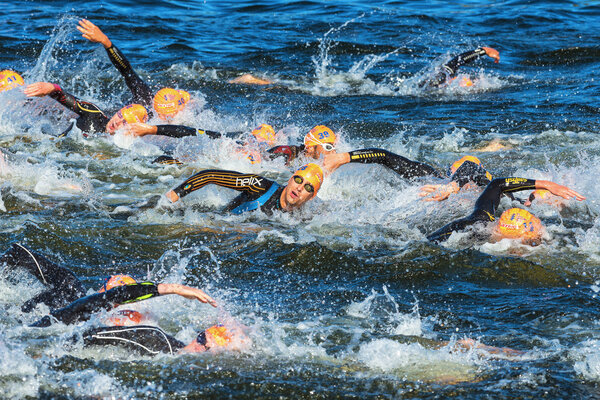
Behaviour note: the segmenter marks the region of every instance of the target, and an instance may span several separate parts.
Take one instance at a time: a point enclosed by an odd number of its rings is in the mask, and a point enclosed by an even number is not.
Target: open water
[[[257,172],[285,183],[291,173],[280,161],[252,165],[229,152],[231,141],[196,138],[177,141],[72,135],[56,140],[73,116],[49,99],[24,105],[20,89],[0,94],[0,142],[7,159],[0,171],[0,252],[19,241],[74,271],[93,292],[105,276],[119,272],[155,280],[200,286],[220,301],[220,309],[169,296],[140,303],[166,331],[187,342],[201,329],[218,322],[236,321],[245,326],[253,344],[243,351],[178,356],[140,357],[116,348],[65,347],[66,338],[83,330],[87,324],[36,329],[25,326],[48,311],[42,307],[23,315],[18,306],[43,288],[28,275],[3,276],[0,282],[0,397],[5,398],[511,398],[600,398],[600,203],[599,174],[600,4],[595,1],[276,1],[4,1],[0,21],[0,68],[20,71],[28,82],[49,81],[112,112],[131,101],[129,92],[100,45],[83,40],[75,28],[79,17],[94,21],[128,57],[140,75],[156,85],[189,89],[195,101],[178,122],[205,129],[246,132],[264,121],[280,130],[279,143],[298,144],[309,129],[323,123],[340,134],[339,151],[376,146],[443,168],[464,154],[477,155],[494,175],[549,179],[578,190],[589,199],[561,210],[539,203],[532,208],[548,228],[548,237],[537,249],[508,242],[480,244],[458,234],[442,246],[428,243],[426,234],[469,212],[478,193],[467,191],[438,204],[419,200],[419,186],[436,181],[404,181],[380,166],[351,164],[329,176],[317,199],[298,214],[226,216],[218,211],[233,195],[226,190],[205,187],[173,207],[136,208],[136,204],[168,190],[199,169],[215,168]],[[472,87],[453,85],[431,92],[420,89],[417,82],[455,54],[481,46],[495,47],[502,57],[499,65],[486,58],[460,70],[476,80]],[[480,351],[459,352],[440,344],[466,338],[523,351],[523,356],[497,358]],[[150,162],[166,149],[192,160],[184,167],[160,167]],[[226,82],[246,72],[275,81],[268,87],[233,85]],[[495,138],[507,148],[499,152],[479,152]]]

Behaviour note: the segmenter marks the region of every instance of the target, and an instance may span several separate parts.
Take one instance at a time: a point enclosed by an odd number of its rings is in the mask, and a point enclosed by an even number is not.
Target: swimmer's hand
[[[174,294],[190,299],[195,300],[212,305],[213,307],[217,307],[216,301],[203,291],[200,289],[187,286],[179,284],[175,284],[159,283],[157,287],[159,294],[162,295]]]
[[[258,78],[250,74],[243,74],[243,75],[233,79],[229,80],[228,83],[233,84],[238,84],[259,85],[268,85],[274,82],[264,79]]]
[[[157,126],[144,123],[129,123],[127,126],[127,130],[129,134],[135,137],[139,137],[147,135],[152,135],[157,133]]]
[[[164,195],[173,203],[174,203],[178,201],[180,197],[172,190],[171,190]]]
[[[349,153],[334,153],[332,154],[328,154],[324,155],[323,162],[323,168],[327,173],[331,173],[341,166],[350,162],[350,157]]]
[[[112,45],[110,40],[96,25],[85,19],[79,20],[79,26],[76,28],[83,34],[82,36],[92,42],[98,43],[102,44],[105,48],[109,49]]]
[[[28,85],[24,90],[24,94],[28,97],[42,97],[50,94],[55,91],[55,87],[52,83],[46,82],[38,82]]]
[[[500,59],[499,52],[493,48],[489,47],[482,47],[482,49],[486,52],[486,56],[487,55],[495,60],[495,61],[493,62],[498,63]]]
[[[459,349],[463,349],[467,350],[474,349],[479,349],[483,350],[492,355],[507,356],[511,357],[520,356],[526,353],[521,351],[506,347],[502,348],[491,346],[486,345],[479,343],[472,339],[463,339],[456,342],[456,347]]]
[[[567,187],[550,181],[540,180],[536,180],[535,187],[537,189],[545,189],[549,191],[553,194],[562,197],[566,199],[574,199],[580,201],[587,199],[577,192]]]
[[[460,190],[458,183],[452,182],[444,185],[426,185],[421,187],[421,191],[419,194],[420,197],[427,197],[422,200],[427,201],[442,201],[447,199],[451,194],[456,193]]]

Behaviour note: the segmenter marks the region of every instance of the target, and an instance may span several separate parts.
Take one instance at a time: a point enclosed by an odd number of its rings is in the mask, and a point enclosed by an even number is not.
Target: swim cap
[[[309,147],[313,146],[322,145],[326,143],[330,144],[332,148],[336,141],[336,136],[334,132],[329,128],[323,125],[318,125],[313,128],[304,138],[304,143],[305,147]],[[324,149],[327,151],[334,150],[332,149]]]
[[[106,320],[107,324],[115,326],[126,326],[137,325],[141,323],[143,319],[143,315],[139,312],[134,310],[117,310],[115,314]]]
[[[542,224],[540,220],[528,211],[520,208],[512,208],[503,212],[499,220],[496,229],[497,233],[504,238],[517,239],[533,240],[537,239],[541,236]]]
[[[261,124],[256,128],[252,131],[252,135],[260,142],[266,142],[270,146],[274,144],[276,140],[275,136],[275,132],[272,126],[268,124]]]
[[[472,80],[468,77],[464,76],[465,77],[462,77],[459,83],[459,86],[464,87],[469,87],[473,85],[473,84]]]
[[[456,161],[448,168],[447,172],[447,176],[450,177],[466,162],[469,161],[474,163],[482,168],[484,168],[481,162],[477,157],[471,156],[465,156],[460,159]],[[493,177],[492,176],[487,170],[485,174],[487,179],[491,181]]]
[[[1,92],[13,89],[16,87],[24,85],[24,81],[22,77],[17,73],[13,71],[8,70],[4,70],[0,72],[0,92]]]
[[[133,277],[126,275],[113,275],[106,279],[103,285],[98,292],[101,293],[109,290],[115,287],[120,286],[128,285],[137,283]]]
[[[296,172],[295,170],[294,176],[299,176],[303,178],[305,182],[309,183],[313,186],[314,190],[313,197],[315,197],[322,184],[324,175],[322,170],[320,166],[314,163],[310,163],[300,167]]]
[[[258,151],[250,150],[245,150],[244,152],[243,150],[243,154],[247,154],[247,158],[250,162],[252,164],[256,164],[261,162],[262,160],[260,153]]]
[[[231,334],[224,325],[214,325],[199,333],[196,339],[198,343],[207,347],[207,350],[209,347],[207,346],[208,342],[209,337],[212,343],[211,344],[222,347],[228,345],[231,341]]]
[[[153,101],[155,109],[161,119],[164,119],[175,116],[190,100],[190,94],[183,90],[178,90],[171,88],[163,88],[156,93]]]
[[[131,104],[122,108],[119,112],[120,116],[128,123],[136,123],[147,122],[148,118],[148,114],[146,108],[139,104]]]

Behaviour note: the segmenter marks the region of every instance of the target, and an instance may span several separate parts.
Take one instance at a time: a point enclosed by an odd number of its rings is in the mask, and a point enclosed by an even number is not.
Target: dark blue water
[[[323,1],[203,2],[196,1],[88,2],[27,1],[3,4],[0,37],[0,68],[21,71],[27,83],[49,80],[113,113],[132,99],[100,45],[89,43],[75,28],[80,17],[96,23],[127,56],[138,73],[156,87],[173,86],[190,90],[195,104],[178,122],[205,129],[243,131],[265,121],[281,131],[281,143],[298,144],[311,127],[324,123],[340,135],[340,151],[376,146],[443,168],[464,154],[476,154],[493,174],[553,180],[585,194],[588,200],[559,210],[543,203],[531,207],[549,229],[543,244],[536,248],[510,243],[479,243],[459,235],[442,246],[427,243],[426,234],[469,212],[478,192],[463,192],[442,203],[421,202],[417,192],[426,181],[406,182],[381,167],[350,164],[336,171],[300,216],[282,214],[230,216],[217,212],[233,196],[225,190],[204,188],[173,208],[136,209],[133,205],[170,189],[198,169],[218,168],[261,173],[284,182],[291,172],[278,161],[251,165],[227,151],[232,142],[189,139],[174,142],[118,137],[85,138],[79,133],[56,140],[72,116],[52,102],[41,100],[38,108],[23,105],[20,90],[0,94],[0,140],[8,161],[2,165],[0,252],[18,240],[74,271],[92,291],[106,275],[117,272],[203,287],[223,305],[219,310],[170,296],[140,303],[166,331],[187,342],[202,328],[231,319],[245,325],[253,343],[249,348],[225,353],[144,358],[119,349],[66,348],[65,340],[88,326],[56,326],[44,331],[23,327],[48,310],[22,315],[19,306],[42,288],[28,275],[6,276],[0,281],[0,392],[4,398],[489,398],[596,398],[600,376],[598,305],[600,255],[598,111],[600,6],[594,2],[406,2]],[[460,70],[476,84],[425,91],[417,83],[454,54],[487,45],[500,51],[500,64],[484,58]],[[461,352],[442,344],[466,338],[526,352],[522,356],[497,358],[481,351]],[[195,160],[184,167],[158,167],[150,162],[166,148]],[[229,84],[229,80],[248,72],[275,82],[266,87]],[[505,149],[480,152],[492,141],[499,141]],[[501,209],[516,205],[504,199]]]

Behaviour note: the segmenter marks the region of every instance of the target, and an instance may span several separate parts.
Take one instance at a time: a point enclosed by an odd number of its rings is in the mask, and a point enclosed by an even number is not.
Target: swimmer
[[[0,71],[0,92],[8,91],[13,89],[24,85],[24,81],[22,77],[17,73],[13,71],[9,70]]]
[[[495,221],[495,213],[503,193],[507,193],[535,189],[544,189],[555,195],[565,199],[586,200],[583,196],[573,190],[550,181],[519,178],[497,178],[492,180],[477,200],[473,211],[469,216],[456,220],[427,236],[428,240],[436,242],[446,241],[453,232],[462,230],[478,222],[488,222]],[[500,240],[504,238],[516,239],[525,244],[534,245],[540,244],[543,231],[543,226],[540,220],[527,211],[519,208],[514,208],[504,212],[493,230],[492,240]]]
[[[166,197],[172,202],[176,202],[181,198],[209,184],[214,184],[242,192],[239,196],[234,199],[224,210],[236,214],[240,214],[244,212],[259,209],[269,215],[276,210],[288,212],[298,208],[308,201],[315,197],[323,182],[323,171],[318,165],[311,163],[299,168],[288,181],[287,185],[282,186],[262,176],[253,174],[244,174],[232,171],[218,170],[206,170],[198,173],[189,178],[180,185],[166,193]]]
[[[434,77],[425,80],[419,83],[419,87],[432,87],[430,88],[440,87],[449,83],[456,79],[458,73],[458,69],[462,66],[470,63],[482,56],[486,55],[492,58],[496,64],[500,59],[499,52],[493,48],[487,47],[481,47],[464,53],[463,53],[455,57],[441,67],[436,73]],[[469,78],[465,78],[460,83],[461,86],[472,86],[473,82]]]
[[[133,102],[141,104],[149,110],[154,111],[162,120],[170,120],[183,110],[190,101],[190,95],[187,91],[171,88],[162,88],[155,93],[145,81],[135,72],[127,59],[103,32],[95,24],[85,19],[81,19],[77,28],[85,39],[95,43],[100,43],[105,49],[111,62],[123,77],[133,96]]]
[[[76,126],[84,133],[101,132],[106,132],[112,135],[119,129],[130,123],[138,122],[146,122],[149,118],[146,110],[141,104],[131,104],[124,107],[116,113],[109,119],[101,109],[92,103],[83,101],[72,95],[64,91],[59,85],[47,82],[37,82],[27,86],[23,92],[29,97],[38,97],[49,96],[71,111],[79,115],[76,122]],[[72,127],[59,136],[65,136]]]
[[[267,150],[269,158],[272,159],[279,157],[284,157],[287,164],[299,157],[303,156],[317,160],[322,156],[335,153],[337,138],[336,134],[329,128],[323,125],[318,125],[311,129],[305,137],[302,145],[284,145],[271,148]]]

